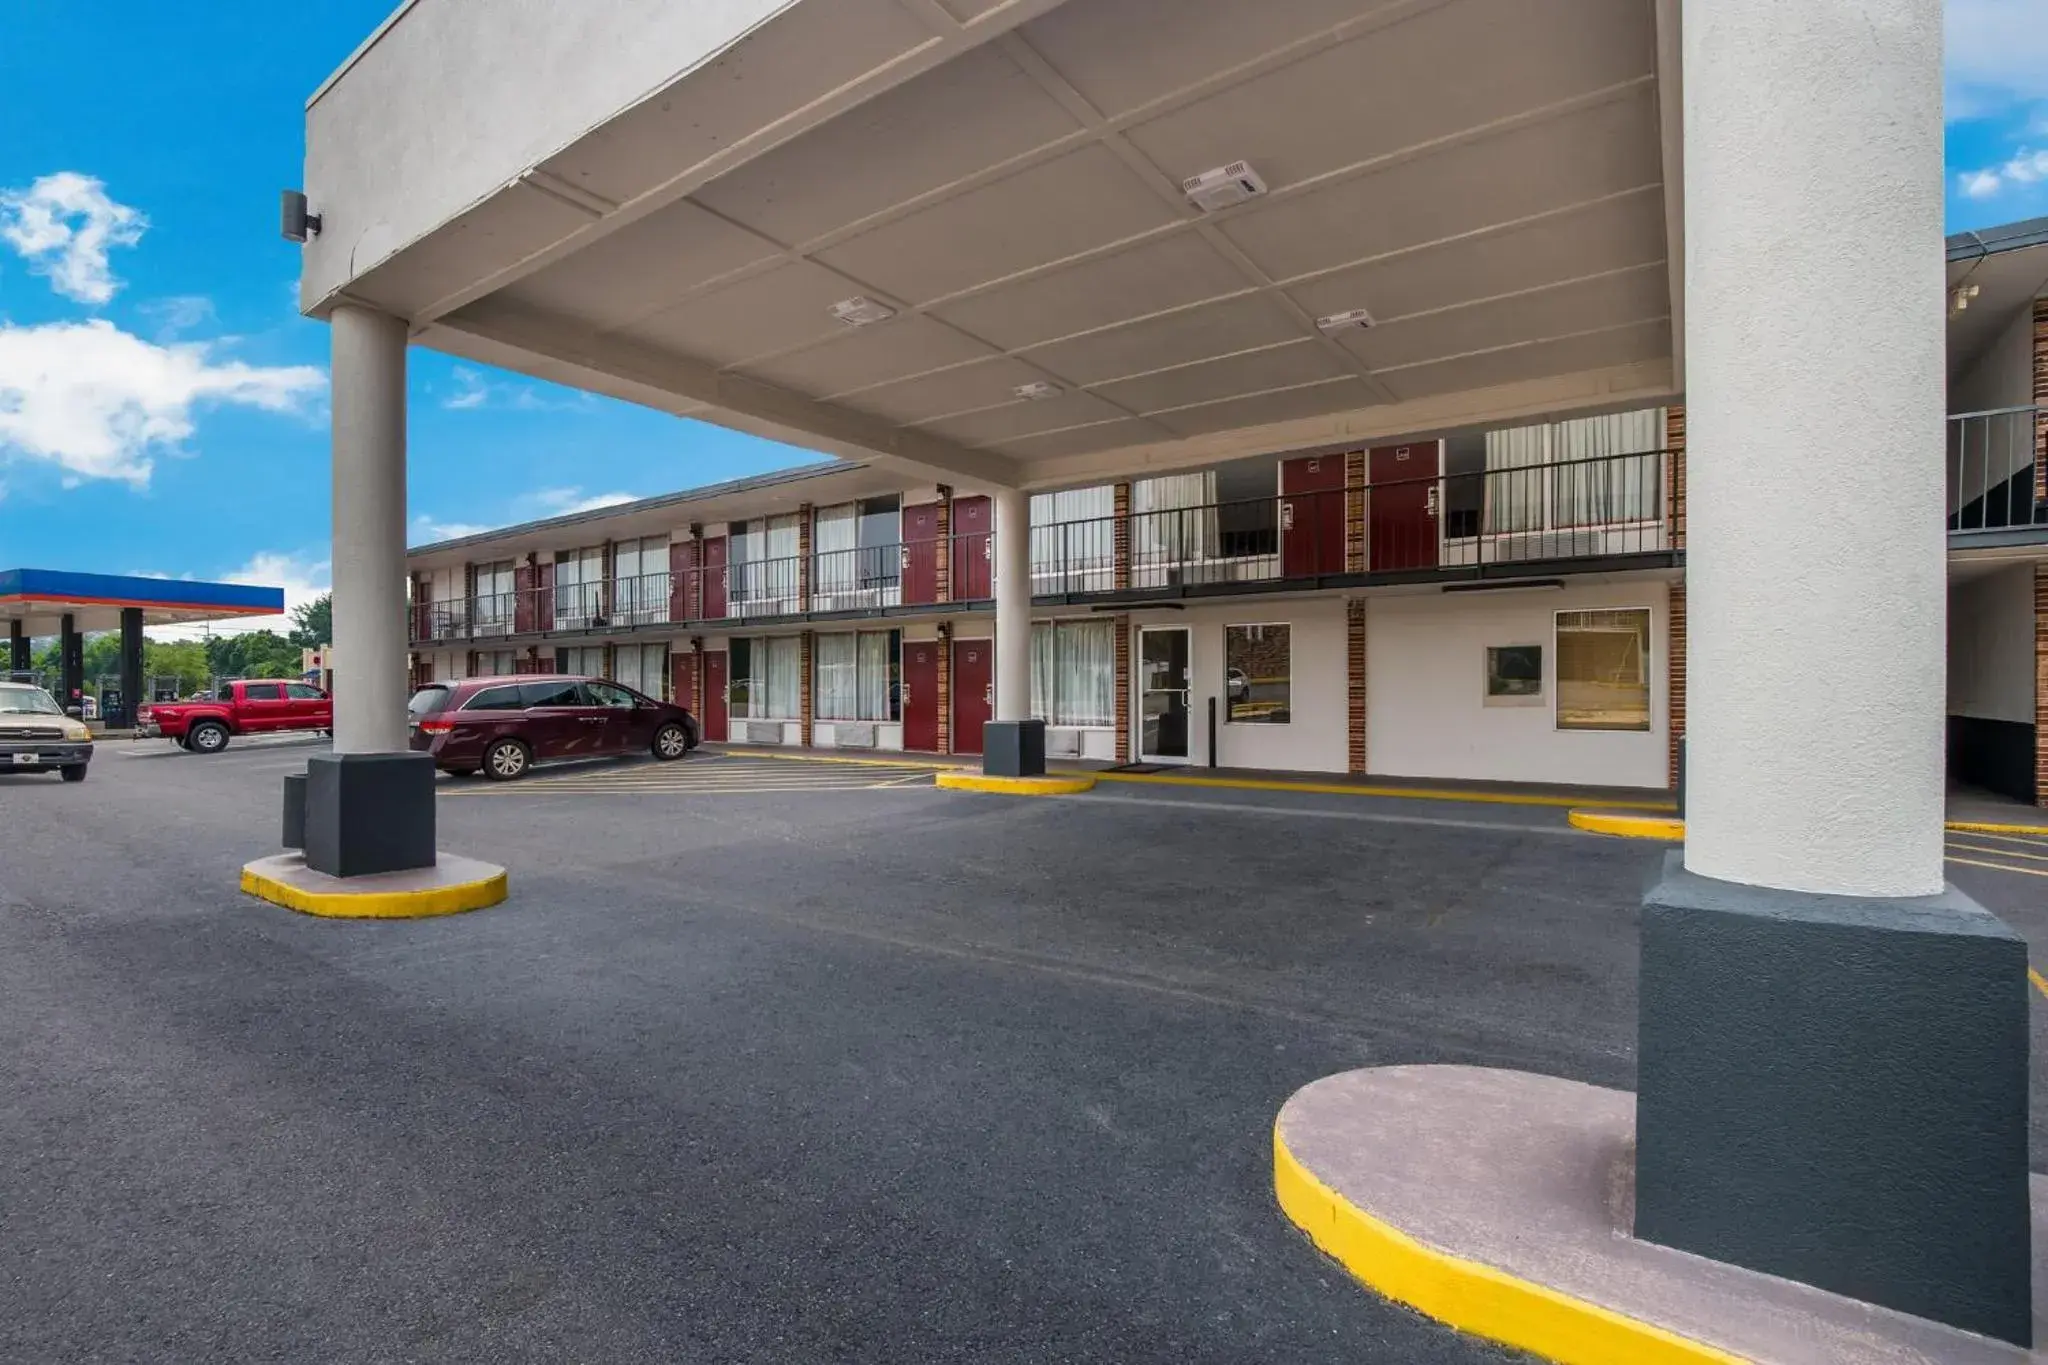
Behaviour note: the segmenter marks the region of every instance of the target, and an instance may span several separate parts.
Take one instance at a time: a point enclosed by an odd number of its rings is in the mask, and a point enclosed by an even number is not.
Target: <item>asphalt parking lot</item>
[[[1635,902],[1661,848],[1568,832],[1558,811],[1118,785],[1058,801],[979,796],[827,765],[730,758],[569,770],[513,799],[461,799],[485,783],[450,783],[439,807],[443,847],[510,866],[514,896],[503,907],[442,920],[360,924],[301,918],[236,893],[239,863],[274,850],[279,780],[317,746],[285,740],[201,758],[153,744],[101,755],[87,784],[0,777],[9,841],[0,894],[0,1198],[9,1234],[0,1238],[0,1360],[1481,1362],[1513,1358],[1374,1299],[1305,1245],[1272,1206],[1268,1130],[1287,1094],[1329,1071],[1380,1063],[1453,1060],[1527,1068],[1618,1087],[1633,1083]],[[1959,864],[1955,878],[2048,953],[2040,877]]]

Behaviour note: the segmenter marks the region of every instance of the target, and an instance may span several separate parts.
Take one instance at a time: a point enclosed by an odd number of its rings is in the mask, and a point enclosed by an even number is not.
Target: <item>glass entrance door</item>
[[[1189,758],[1190,663],[1191,631],[1186,627],[1140,627],[1140,760],[1184,762]]]

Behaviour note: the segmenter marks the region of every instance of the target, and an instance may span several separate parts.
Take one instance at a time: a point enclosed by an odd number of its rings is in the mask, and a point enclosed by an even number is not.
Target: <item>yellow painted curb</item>
[[[500,904],[508,896],[508,878],[505,871],[474,881],[415,891],[311,892],[293,886],[244,866],[240,881],[241,891],[298,912],[321,917],[383,919],[421,918],[451,915]]]
[[[1095,775],[1069,775],[1011,778],[964,771],[942,771],[934,775],[937,787],[958,790],[1040,796],[1081,793],[1092,789],[1096,782]]]
[[[1126,773],[1106,771],[1094,774],[1099,780],[1132,783],[1152,783],[1170,786],[1273,791],[1472,803],[1556,807],[1582,806],[1587,797],[1559,794],[1401,787],[1295,781],[1276,779],[1241,779]],[[1676,812],[1675,803],[1617,801],[1604,803],[1607,809],[1655,812]]]
[[[2048,826],[1960,821],[1952,821],[1945,824],[1946,831],[1997,834],[2027,835],[2048,837]]]
[[[1567,821],[1574,827],[1591,832],[1622,837],[1682,842],[1685,836],[1684,823],[1680,819],[1639,816],[1591,810],[1574,809],[1568,812]]]
[[[1273,1135],[1275,1192],[1282,1210],[1323,1251],[1369,1287],[1451,1327],[1568,1365],[1751,1365],[1742,1358],[1484,1265],[1433,1249],[1359,1209],[1320,1182],[1289,1151],[1276,1124]]]

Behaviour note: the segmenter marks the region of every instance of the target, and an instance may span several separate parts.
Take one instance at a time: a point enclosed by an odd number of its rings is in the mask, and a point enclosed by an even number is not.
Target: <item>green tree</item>
[[[145,640],[145,677],[176,677],[179,697],[188,696],[206,686],[211,672],[206,647],[197,641],[164,642]]]
[[[324,593],[292,609],[293,628],[288,637],[293,644],[301,648],[317,648],[332,642],[332,610],[331,593]]]
[[[211,673],[223,677],[274,678],[296,678],[301,670],[300,648],[287,639],[269,630],[258,630],[232,636],[216,636],[209,642],[206,650]]]

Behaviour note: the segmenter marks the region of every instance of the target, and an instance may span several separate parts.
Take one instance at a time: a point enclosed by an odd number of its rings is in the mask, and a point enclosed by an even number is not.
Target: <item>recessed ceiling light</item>
[[[860,295],[832,304],[830,310],[832,315],[842,323],[854,327],[866,325],[884,320],[894,315],[895,310],[883,303]]]
[[[1316,318],[1316,324],[1324,333],[1333,333],[1351,329],[1369,328],[1374,324],[1368,309],[1358,308]]]
[[[1044,381],[1034,381],[1014,387],[1012,391],[1015,396],[1021,399],[1034,400],[1048,399],[1057,396],[1061,391],[1058,386]]]
[[[1245,161],[1237,161],[1185,179],[1181,186],[1189,200],[1207,212],[1215,212],[1265,194],[1267,186]]]

